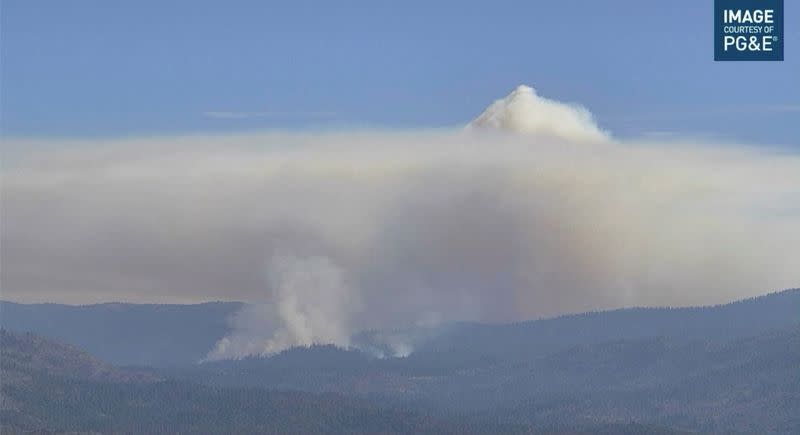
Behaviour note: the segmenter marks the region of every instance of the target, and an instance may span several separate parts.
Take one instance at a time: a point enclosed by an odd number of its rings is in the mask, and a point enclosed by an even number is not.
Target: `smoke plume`
[[[18,141],[9,143],[3,176],[2,295],[13,300],[82,303],[115,300],[142,302],[193,302],[209,300],[241,300],[251,303],[231,321],[235,330],[211,352],[210,359],[272,353],[291,346],[325,342],[349,346],[354,332],[371,328],[395,328],[453,320],[504,322],[575,312],[637,305],[677,306],[714,303],[800,285],[800,156],[771,148],[675,141],[664,143],[614,140],[595,125],[586,109],[542,99],[530,88],[521,88],[494,104],[466,129],[394,132],[270,133],[246,135],[207,135],[103,141]],[[392,343],[398,354],[410,351],[404,343]]]
[[[295,346],[310,346],[318,343],[335,344],[346,347],[349,343],[352,331],[350,321],[361,308],[360,296],[355,288],[347,286],[343,271],[334,265],[326,258],[315,257],[301,258],[290,257],[271,257],[267,276],[273,293],[272,298],[277,306],[259,305],[246,306],[235,318],[236,333],[219,341],[216,348],[209,354],[209,359],[219,359],[232,355],[271,354]],[[277,324],[264,329],[264,321],[277,318]]]
[[[469,128],[489,128],[509,131],[524,134],[547,136],[573,140],[596,141],[607,139],[607,134],[599,129],[594,122],[590,112],[581,106],[573,105],[568,105],[539,96],[533,88],[521,84],[509,95],[492,103],[485,111],[468,125]]]

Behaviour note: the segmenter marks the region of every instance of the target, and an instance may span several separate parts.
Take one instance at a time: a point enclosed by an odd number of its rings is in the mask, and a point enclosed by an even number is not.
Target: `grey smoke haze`
[[[500,131],[478,129],[405,132],[274,133],[35,143],[19,141],[5,145],[15,151],[3,173],[2,297],[14,300],[83,303],[116,300],[143,302],[192,302],[222,299],[254,303],[233,320],[236,332],[219,343],[212,359],[273,352],[292,345],[316,343],[348,344],[353,331],[373,327],[393,327],[448,320],[510,321],[587,310],[636,305],[684,305],[720,302],[800,284],[800,156],[728,144],[636,143],[614,140],[599,130],[585,110],[546,100],[523,88],[490,108],[473,127],[497,127]]]

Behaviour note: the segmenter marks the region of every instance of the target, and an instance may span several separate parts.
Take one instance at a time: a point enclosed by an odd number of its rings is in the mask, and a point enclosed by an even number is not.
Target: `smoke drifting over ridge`
[[[372,132],[198,136],[46,145],[51,151],[26,154],[7,164],[3,179],[2,286],[4,297],[26,301],[92,302],[114,300],[187,302],[214,299],[244,300],[253,303],[234,319],[235,333],[221,341],[209,357],[224,358],[275,352],[289,346],[316,343],[348,344],[352,333],[363,328],[393,327],[450,320],[511,321],[578,311],[636,305],[683,305],[713,303],[799,285],[800,271],[800,156],[724,144],[634,143],[611,140],[583,109],[540,98],[532,89],[519,88],[505,99],[496,102],[465,130],[390,133]]]

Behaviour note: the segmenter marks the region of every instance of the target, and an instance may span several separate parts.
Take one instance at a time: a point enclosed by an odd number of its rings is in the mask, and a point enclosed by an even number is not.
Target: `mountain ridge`
[[[473,322],[456,322],[433,328],[411,328],[401,332],[399,339],[408,340],[407,346],[415,351],[408,356],[417,359],[426,354],[449,354],[437,365],[448,365],[475,358],[472,348],[481,348],[480,358],[491,359],[513,347],[519,360],[540,356],[534,345],[549,353],[566,344],[577,345],[622,338],[657,336],[716,337],[725,338],[752,335],[800,321],[800,289],[793,288],[721,304],[696,307],[636,307],[563,315],[554,317],[509,323],[492,324]],[[122,365],[167,366],[193,364],[204,359],[217,342],[231,331],[230,320],[246,304],[239,302],[211,302],[187,305],[173,304],[121,304],[117,303],[71,306],[56,304],[21,304],[0,300],[0,326],[17,331],[26,331],[72,343],[109,362]],[[355,336],[363,349],[374,349],[376,354],[393,355],[379,336],[393,331],[365,331]]]

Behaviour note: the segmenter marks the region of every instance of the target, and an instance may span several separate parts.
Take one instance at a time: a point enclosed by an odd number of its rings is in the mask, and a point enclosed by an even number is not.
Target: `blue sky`
[[[543,96],[586,105],[601,126],[624,138],[659,133],[731,139],[744,142],[800,145],[800,5],[791,0],[785,2],[785,62],[713,62],[712,0],[679,0],[664,2],[621,0],[597,2],[578,0],[499,2],[473,1],[334,2],[208,1],[138,2],[3,0],[2,11],[2,131],[5,136],[85,137],[126,136],[281,128],[341,128],[358,127],[425,128],[466,123],[521,82],[534,86]]]

